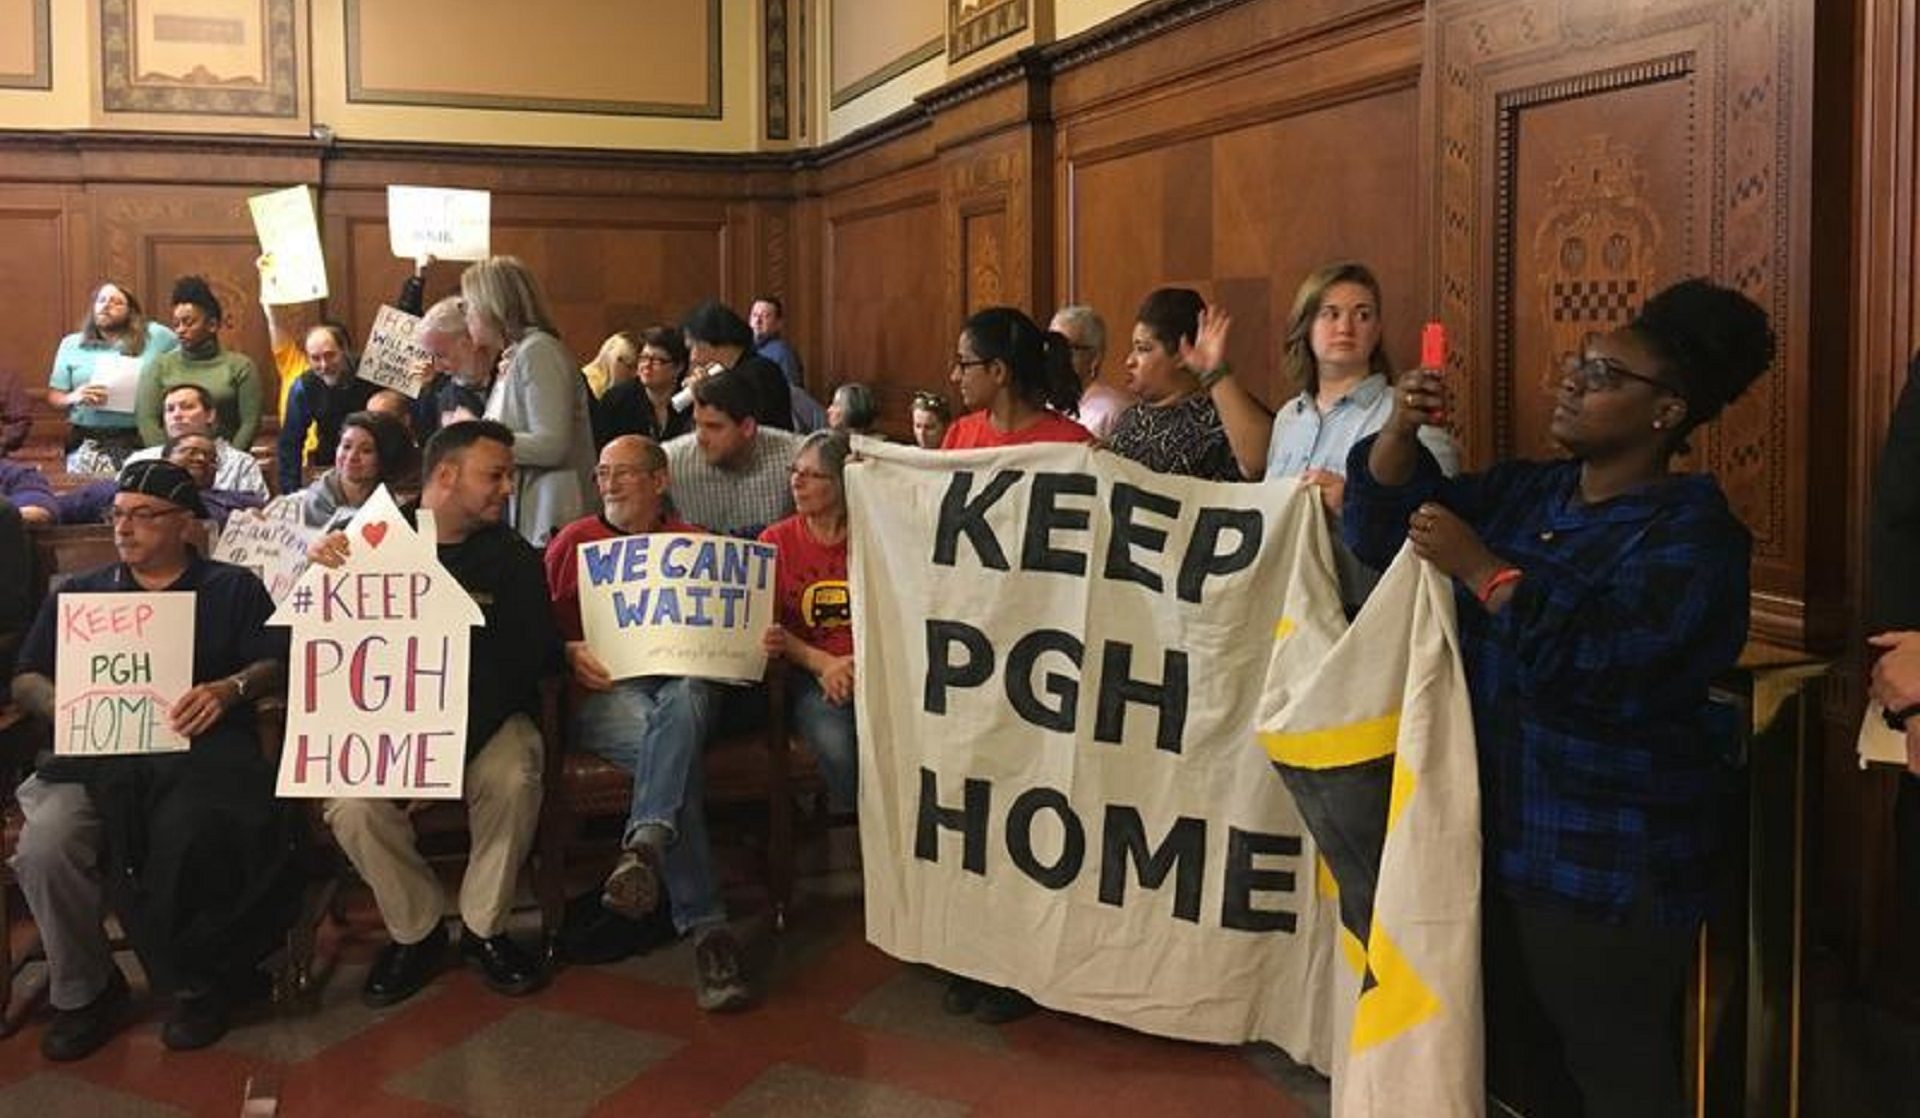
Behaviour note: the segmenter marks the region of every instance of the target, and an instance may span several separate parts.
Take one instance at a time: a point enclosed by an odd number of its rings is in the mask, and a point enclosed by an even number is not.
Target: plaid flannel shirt
[[[1704,914],[1714,842],[1714,805],[1726,774],[1722,758],[1734,727],[1730,711],[1709,704],[1709,683],[1735,664],[1747,633],[1750,538],[1710,476],[1681,474],[1593,506],[1579,501],[1577,461],[1506,463],[1480,474],[1447,479],[1423,446],[1413,480],[1395,488],[1375,483],[1367,467],[1372,437],[1351,451],[1343,520],[1347,543],[1363,561],[1384,567],[1402,545],[1411,511],[1430,499],[1461,515],[1495,554],[1525,573],[1503,611],[1487,613],[1470,587],[1456,587],[1458,624],[1481,761],[1487,852],[1494,878],[1508,895],[1619,923],[1641,910],[1667,927],[1695,922]]]

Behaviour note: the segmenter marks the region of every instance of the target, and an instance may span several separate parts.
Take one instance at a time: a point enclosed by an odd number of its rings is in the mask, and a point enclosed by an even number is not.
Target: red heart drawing
[[[387,522],[371,522],[362,526],[361,533],[370,546],[377,549],[387,533],[388,527]]]

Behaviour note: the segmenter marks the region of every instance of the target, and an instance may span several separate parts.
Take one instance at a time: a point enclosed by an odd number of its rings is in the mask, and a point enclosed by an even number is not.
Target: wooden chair
[[[759,730],[707,743],[702,756],[707,805],[765,804],[765,873],[775,929],[784,929],[794,892],[795,797],[820,785],[810,755],[796,748],[788,727],[786,665],[774,660],[765,676],[769,718]],[[633,787],[629,773],[589,752],[576,748],[549,755],[545,800],[537,846],[537,886],[544,905],[563,902],[566,870],[571,856],[590,847],[584,836],[589,821],[626,818]]]

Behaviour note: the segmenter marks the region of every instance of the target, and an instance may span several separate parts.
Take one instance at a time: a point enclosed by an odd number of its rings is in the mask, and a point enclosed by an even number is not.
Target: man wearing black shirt
[[[439,561],[479,605],[485,624],[471,631],[465,794],[472,845],[459,897],[462,956],[479,966],[489,987],[505,995],[529,994],[545,981],[540,964],[503,934],[519,872],[531,847],[541,801],[543,744],[537,724],[539,679],[558,670],[560,658],[540,555],[501,520],[513,480],[512,433],[498,423],[476,419],[443,427],[427,444],[420,506],[434,514]],[[370,971],[362,997],[373,1006],[390,1005],[411,996],[433,976],[446,942],[440,926],[444,900],[440,883],[418,850],[404,803],[389,800],[343,799],[328,801],[324,814],[341,847],[373,891],[392,940]],[[336,566],[346,558],[347,536],[336,532],[315,543],[312,559]]]

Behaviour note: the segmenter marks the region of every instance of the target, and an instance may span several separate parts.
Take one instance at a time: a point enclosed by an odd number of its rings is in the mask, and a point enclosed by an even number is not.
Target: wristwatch
[[[244,673],[237,673],[226,678],[226,682],[232,684],[236,693],[236,701],[244,701],[246,697],[247,683]]]
[[[1223,361],[1220,365],[1208,370],[1199,371],[1195,374],[1202,390],[1209,390],[1220,380],[1231,374],[1232,370],[1228,362]]]

